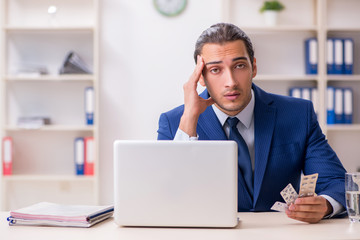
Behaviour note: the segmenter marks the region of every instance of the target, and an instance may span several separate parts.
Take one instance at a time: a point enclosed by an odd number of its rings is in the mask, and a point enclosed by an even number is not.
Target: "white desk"
[[[0,238],[5,240],[19,240],[28,239],[41,240],[46,239],[57,240],[84,239],[89,240],[94,239],[139,240],[150,239],[163,240],[174,240],[178,239],[185,240],[189,240],[193,239],[200,240],[204,239],[208,240],[215,239],[233,240],[258,239],[284,239],[288,240],[301,239],[317,239],[360,239],[360,224],[351,224],[347,218],[324,220],[317,224],[309,224],[300,222],[290,219],[283,213],[239,213],[239,217],[241,221],[237,228],[229,229],[193,228],[152,228],[118,227],[111,218],[90,228],[73,228],[51,227],[13,226],[9,227],[7,222],[8,212],[0,212]]]

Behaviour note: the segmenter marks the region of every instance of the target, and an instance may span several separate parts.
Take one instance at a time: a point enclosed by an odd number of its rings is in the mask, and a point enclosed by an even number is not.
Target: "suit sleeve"
[[[340,203],[345,207],[345,173],[346,171],[340,161],[336,154],[330,146],[321,130],[311,103],[310,102],[308,109],[308,136],[306,150],[305,154],[304,173],[306,175],[315,173],[319,173],[316,189],[316,193],[319,195],[328,195]]]
[[[157,133],[158,131],[158,140],[173,140],[175,133],[172,133],[170,126],[170,122],[166,114],[164,113],[163,112],[160,116],[159,121],[159,127]]]

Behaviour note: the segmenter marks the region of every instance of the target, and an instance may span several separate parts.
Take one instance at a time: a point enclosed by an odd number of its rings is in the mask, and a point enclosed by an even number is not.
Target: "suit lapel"
[[[273,106],[271,106],[272,100],[268,94],[260,89],[253,85],[255,96],[254,123],[255,125],[255,161],[254,184],[254,200],[253,205],[254,209],[259,195],[265,171],[267,164],[271,143],[272,138],[275,125],[276,115],[276,108]]]
[[[214,111],[213,110],[212,106],[209,106],[199,117],[197,128],[199,129],[199,139],[204,140],[204,139],[209,140],[227,140],[227,138],[222,126],[219,121]],[[209,96],[206,89],[205,91],[200,94],[200,96],[207,100]]]

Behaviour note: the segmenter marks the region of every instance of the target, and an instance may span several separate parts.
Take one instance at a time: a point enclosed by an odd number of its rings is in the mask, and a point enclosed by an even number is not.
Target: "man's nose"
[[[232,87],[236,85],[236,83],[234,75],[232,71],[230,70],[226,70],[225,79],[226,79],[225,82],[226,87]]]

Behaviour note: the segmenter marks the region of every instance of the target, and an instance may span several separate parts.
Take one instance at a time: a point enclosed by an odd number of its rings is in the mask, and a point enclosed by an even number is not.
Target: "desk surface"
[[[350,223],[347,218],[339,219],[331,219],[323,220],[317,224],[310,224],[304,223],[290,219],[283,213],[274,212],[262,213],[239,213],[240,223],[236,228],[230,229],[194,228],[154,228],[118,227],[111,218],[90,228],[41,227],[25,226],[8,226],[7,218],[9,214],[8,212],[0,212],[0,231],[1,239],[11,240],[14,239],[37,239],[35,240],[50,239],[54,240],[61,239],[85,239],[89,240],[94,239],[104,239],[108,240],[115,239],[119,240],[126,239],[134,240],[153,239],[159,240],[178,239],[197,239],[195,240],[204,239],[208,240],[215,239],[237,240],[244,239],[284,239],[288,240],[303,239],[360,239],[360,224]]]

